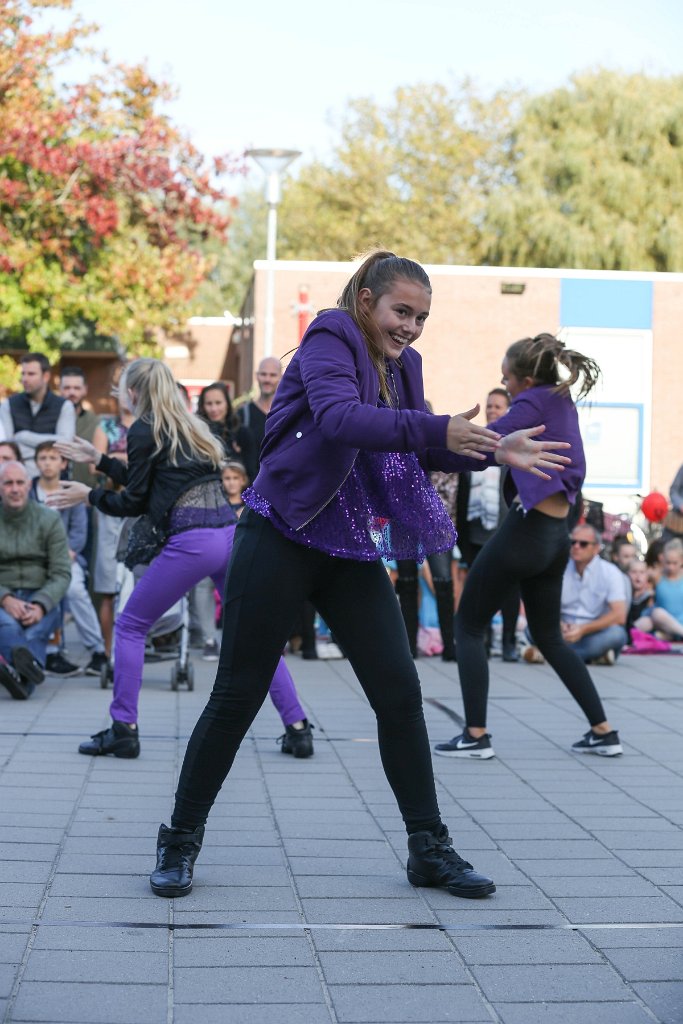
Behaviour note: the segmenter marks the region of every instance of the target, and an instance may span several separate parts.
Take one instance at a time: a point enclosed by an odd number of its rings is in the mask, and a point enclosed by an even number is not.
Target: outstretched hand
[[[518,430],[504,437],[494,456],[499,464],[503,464],[529,472],[543,479],[550,480],[551,478],[545,470],[561,471],[565,465],[571,464],[570,458],[554,453],[557,449],[566,449],[571,447],[570,443],[555,441],[536,441],[532,438],[546,430],[544,425]]]
[[[96,449],[93,444],[83,438],[75,437],[70,441],[59,440],[55,442],[55,447],[62,456],[71,461],[79,463],[93,463],[97,464],[101,456],[101,452]]]
[[[85,484],[73,481],[60,481],[60,490],[46,496],[45,504],[55,509],[66,509],[87,501],[91,488]]]
[[[487,428],[473,424],[469,422],[476,417],[481,409],[478,403],[475,407],[461,414],[451,417],[448,424],[446,443],[449,450],[458,454],[482,460],[486,458],[486,453],[494,451],[499,447],[501,435]]]

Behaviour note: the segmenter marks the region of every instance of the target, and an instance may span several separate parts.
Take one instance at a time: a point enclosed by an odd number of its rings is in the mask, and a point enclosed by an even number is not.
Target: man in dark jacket
[[[73,403],[49,390],[51,371],[48,359],[42,353],[28,353],[21,358],[21,377],[23,392],[12,395],[0,403],[0,423],[7,438],[12,438],[19,444],[22,457],[30,478],[38,475],[35,463],[35,449],[42,441],[59,439],[71,441],[77,428]]]

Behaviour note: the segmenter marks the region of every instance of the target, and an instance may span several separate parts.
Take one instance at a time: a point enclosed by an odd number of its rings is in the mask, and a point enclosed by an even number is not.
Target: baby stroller
[[[187,598],[183,597],[170,608],[154,625],[147,635],[145,649],[145,663],[172,661],[170,682],[172,691],[177,691],[183,683],[190,692],[194,689],[194,667],[189,658],[189,615]],[[138,565],[131,571],[124,564],[130,530],[135,520],[127,519],[124,523],[116,553],[117,563],[117,589],[115,601],[115,613],[114,628],[116,628],[116,618],[122,611],[135,586],[148,569],[148,565]],[[100,677],[100,687],[105,690],[113,680],[113,657],[108,665],[103,666]]]

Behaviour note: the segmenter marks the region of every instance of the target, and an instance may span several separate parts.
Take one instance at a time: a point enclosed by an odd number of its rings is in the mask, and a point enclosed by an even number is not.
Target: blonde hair
[[[664,544],[663,550],[666,555],[674,552],[683,557],[683,541],[679,538],[673,538]]]
[[[208,425],[187,411],[170,369],[157,358],[138,358],[124,368],[119,383],[119,390],[129,389],[135,393],[135,417],[150,423],[157,453],[167,449],[170,462],[176,466],[180,453],[187,458],[210,462],[215,469],[219,468],[224,458],[223,448],[210,431]]]
[[[552,385],[557,393],[568,394],[572,386],[581,378],[581,385],[577,398],[580,399],[588,395],[598,382],[600,375],[600,368],[594,360],[574,350],[567,349],[561,340],[549,333],[543,333],[533,337],[527,337],[513,343],[506,351],[510,371],[520,379],[531,377],[536,384]],[[560,367],[569,373],[563,380]]]
[[[386,378],[385,356],[374,319],[360,301],[359,294],[362,289],[368,288],[372,294],[374,304],[385,294],[389,292],[397,280],[415,281],[431,293],[431,284],[428,276],[420,265],[409,259],[396,256],[393,252],[378,249],[367,254],[362,264],[347,283],[337,303],[337,307],[345,310],[351,315],[360,329],[368,348],[371,359],[379,377],[380,393],[385,402],[390,405],[391,397]]]

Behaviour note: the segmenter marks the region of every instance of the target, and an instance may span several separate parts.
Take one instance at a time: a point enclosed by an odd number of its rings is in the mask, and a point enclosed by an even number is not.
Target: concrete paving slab
[[[0,805],[6,816],[0,846],[0,1010],[9,1021],[60,1024],[197,1024],[260,1024],[272,1018],[282,1024],[339,1024],[343,1021],[498,1024],[638,1024],[680,1020],[678,960],[683,959],[683,742],[683,710],[679,709],[680,684],[661,659],[640,659],[637,673],[621,662],[601,674],[600,685],[621,726],[628,754],[614,762],[572,756],[567,747],[586,729],[576,708],[547,668],[491,662],[494,696],[491,708],[497,758],[485,764],[434,758],[439,800],[460,852],[497,881],[498,892],[484,901],[457,900],[442,890],[413,889],[405,880],[406,835],[380,764],[372,714],[346,663],[310,663],[288,658],[315,732],[315,758],[300,762],[282,756],[273,741],[282,731],[274,709],[263,707],[211,814],[192,896],[170,901],[154,899],[148,885],[158,824],[169,819],[177,772],[187,738],[210,690],[214,668],[196,661],[196,691],[172,694],[166,672],[154,667],[142,692],[142,756],[136,761],[82,758],[75,749],[79,739],[106,724],[106,697],[84,677],[45,685],[26,706],[2,705],[16,735],[0,737]],[[426,695],[461,713],[454,669],[422,658],[418,666]],[[434,743],[455,731],[444,712],[427,702],[428,724]],[[48,750],[51,771],[35,755]]]

